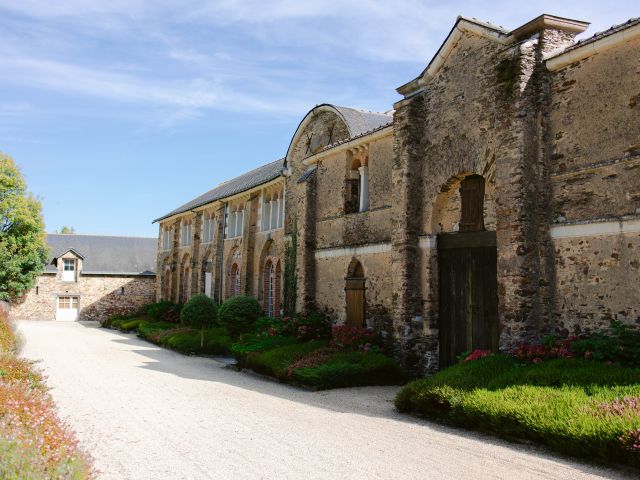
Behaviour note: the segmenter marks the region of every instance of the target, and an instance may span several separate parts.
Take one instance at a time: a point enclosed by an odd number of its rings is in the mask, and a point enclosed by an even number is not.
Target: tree
[[[26,184],[18,168],[11,157],[0,153],[0,299],[13,301],[17,299],[34,286],[36,278],[43,270],[49,254],[45,239],[44,225],[40,202],[26,190]]]
[[[64,225],[60,230],[59,234],[75,234],[75,228],[71,226],[68,226]]]
[[[255,298],[248,296],[236,296],[230,298],[223,303],[218,312],[218,320],[232,335],[237,337],[242,334],[251,332],[256,322],[262,313],[262,308]]]
[[[217,307],[213,300],[205,295],[201,294],[191,297],[182,308],[180,312],[180,319],[183,324],[192,326],[201,330],[201,349],[204,349],[204,333],[205,327],[214,325],[216,321],[216,315]]]

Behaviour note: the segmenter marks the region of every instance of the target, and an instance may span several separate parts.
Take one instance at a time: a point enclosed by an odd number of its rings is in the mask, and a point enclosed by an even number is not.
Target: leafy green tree
[[[34,286],[36,277],[43,271],[48,255],[48,249],[45,242],[44,223],[41,211],[41,203],[26,190],[26,184],[18,168],[11,157],[0,153],[0,299],[13,301],[17,299]]]
[[[68,226],[64,225],[60,230],[59,234],[75,234],[75,228],[71,226]]]
[[[217,307],[213,300],[205,295],[199,294],[190,298],[180,311],[180,319],[183,324],[192,326],[201,330],[201,348],[204,348],[204,331],[206,327],[215,325],[216,319]]]

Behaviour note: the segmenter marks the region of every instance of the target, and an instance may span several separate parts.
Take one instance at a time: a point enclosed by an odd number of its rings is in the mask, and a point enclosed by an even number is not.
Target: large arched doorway
[[[454,363],[460,354],[477,349],[497,350],[498,346],[497,260],[496,237],[495,231],[486,231],[484,215],[485,207],[485,179],[479,175],[468,175],[459,180],[459,196],[455,195],[458,205],[454,206],[460,214],[456,232],[440,233],[437,239],[439,283],[440,368],[446,367]]]
[[[365,281],[364,270],[360,262],[354,259],[351,263],[348,269],[345,288],[346,298],[346,323],[348,326],[361,327],[365,326],[366,305],[365,296]]]

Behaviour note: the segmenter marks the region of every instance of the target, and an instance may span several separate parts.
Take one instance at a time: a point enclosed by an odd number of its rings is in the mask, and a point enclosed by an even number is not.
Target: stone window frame
[[[171,250],[172,246],[172,242],[171,242],[173,227],[170,225],[164,225],[162,228],[162,240],[161,244],[162,248],[163,251],[167,251]]]
[[[369,194],[369,156],[368,152],[369,148],[368,144],[353,147],[347,151],[346,160],[345,186],[344,195],[344,214],[353,214],[366,212],[370,209]],[[353,194],[354,190],[357,191],[357,197]]]
[[[227,215],[226,222],[227,224],[225,230],[227,240],[228,239],[243,237],[244,232],[245,207],[244,203],[239,203],[229,208]]]
[[[283,228],[284,224],[284,211],[285,207],[284,194],[284,186],[280,186],[276,189],[267,189],[263,190],[261,197],[260,220],[261,232],[271,232]]]
[[[185,219],[187,218],[181,220],[180,229],[180,247],[187,247],[192,245],[193,233],[193,223],[191,219]]]
[[[203,214],[202,229],[202,244],[209,244],[215,242],[216,230],[216,225],[215,212],[210,211]]]

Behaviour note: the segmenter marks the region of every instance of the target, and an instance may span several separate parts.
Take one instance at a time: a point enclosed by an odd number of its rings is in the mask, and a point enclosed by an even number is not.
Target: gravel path
[[[158,348],[133,336],[79,323],[17,322],[25,341],[22,355],[40,360],[62,415],[75,428],[85,448],[93,453],[101,479],[296,479],[482,479],[486,478],[517,479],[561,478],[566,479],[624,478],[620,473],[553,456],[537,449],[507,443],[493,438],[446,427],[400,415],[394,411],[392,400],[398,388],[390,387],[361,388],[312,393],[225,368],[216,360],[185,356]]]

